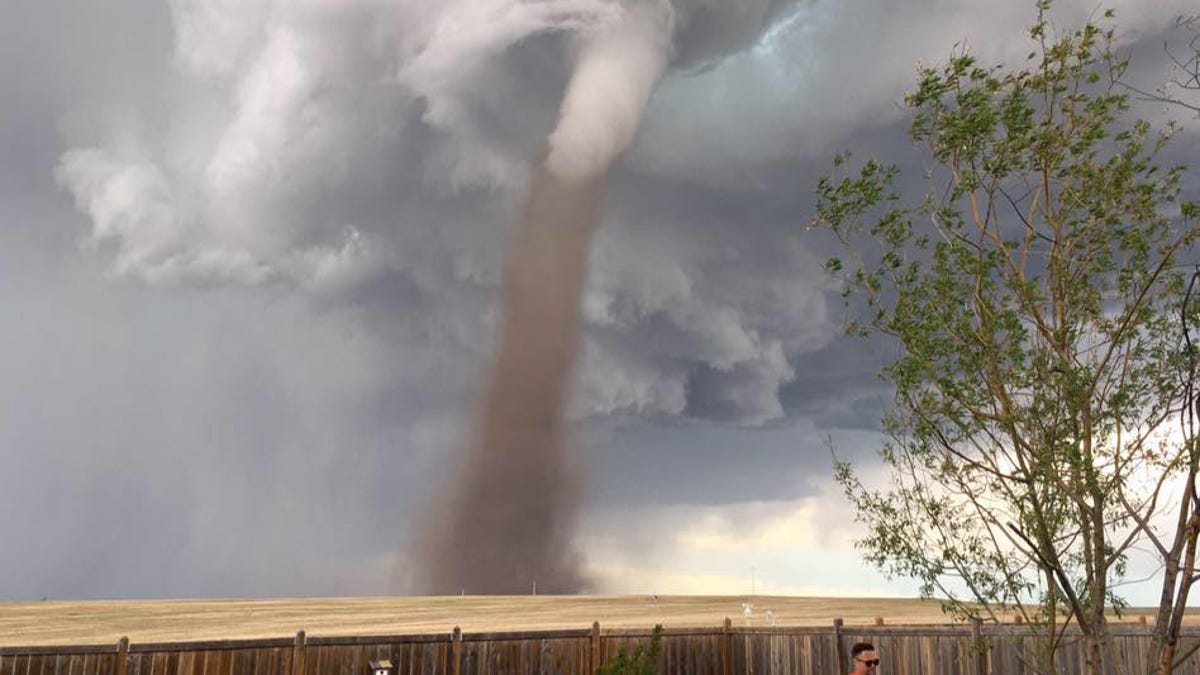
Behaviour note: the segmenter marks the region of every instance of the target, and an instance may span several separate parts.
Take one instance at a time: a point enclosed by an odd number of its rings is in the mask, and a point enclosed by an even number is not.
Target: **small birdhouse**
[[[392,675],[393,666],[392,661],[385,659],[374,661],[369,661],[369,666],[372,671],[373,675]]]

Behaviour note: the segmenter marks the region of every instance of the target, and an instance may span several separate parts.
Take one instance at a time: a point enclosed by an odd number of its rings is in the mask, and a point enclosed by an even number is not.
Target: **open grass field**
[[[748,624],[742,613],[742,602],[751,601],[755,612],[748,625],[764,626],[764,611],[771,609],[779,626],[828,626],[839,616],[849,625],[871,624],[878,615],[889,624],[950,624],[936,601],[888,598],[883,599],[717,596],[665,596],[654,599],[647,596],[454,596],[444,597],[325,598],[319,599],[0,602],[0,646],[16,646],[114,643],[123,635],[135,643],[234,639],[293,636],[301,628],[311,636],[333,636],[444,633],[459,625],[466,633],[587,628],[596,620],[605,628],[649,628],[658,622],[669,628],[720,626],[728,616],[740,627]]]

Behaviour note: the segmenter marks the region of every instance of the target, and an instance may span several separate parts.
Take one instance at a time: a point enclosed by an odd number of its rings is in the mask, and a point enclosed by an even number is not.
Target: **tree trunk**
[[[1162,648],[1158,671],[1159,675],[1169,675],[1171,672],[1176,650],[1176,643],[1172,640],[1165,643]]]
[[[1103,675],[1104,672],[1102,658],[1102,636],[1096,632],[1092,632],[1086,639],[1086,672],[1090,675]]]
[[[1197,537],[1200,532],[1200,512],[1195,511],[1193,505],[1193,511],[1189,519],[1186,534],[1186,544],[1183,563],[1179,572],[1183,577],[1179,584],[1179,589],[1171,609],[1169,625],[1164,629],[1163,638],[1162,655],[1159,662],[1159,675],[1167,675],[1171,674],[1183,617],[1195,572]]]
[[[1057,608],[1057,586],[1054,580],[1054,571],[1047,567],[1044,570],[1046,576],[1047,594],[1048,601],[1047,606],[1047,642],[1043,659],[1044,663],[1043,672],[1056,675],[1057,669],[1054,660],[1056,650]]]

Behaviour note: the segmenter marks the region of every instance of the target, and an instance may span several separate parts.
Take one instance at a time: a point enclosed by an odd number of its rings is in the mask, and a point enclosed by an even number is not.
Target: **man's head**
[[[860,642],[853,645],[851,649],[851,654],[853,670],[851,672],[857,674],[876,674],[879,663],[879,658],[874,646],[870,643],[866,642]]]

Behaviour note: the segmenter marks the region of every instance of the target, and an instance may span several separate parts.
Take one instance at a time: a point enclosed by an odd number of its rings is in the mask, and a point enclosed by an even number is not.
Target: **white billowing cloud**
[[[529,113],[553,119],[556,85],[525,76],[510,62],[509,53],[542,36],[564,35],[570,42],[546,47],[542,61],[558,59],[560,76],[576,69],[563,106],[563,122],[549,146],[575,148],[568,155],[606,164],[634,139],[644,105],[679,40],[685,48],[693,31],[711,43],[723,20],[731,21],[726,48],[738,47],[784,4],[776,0],[756,0],[729,11],[707,0],[511,0],[455,0],[434,5],[409,0],[363,3],[300,1],[245,6],[225,0],[172,0],[170,7],[176,33],[176,60],[182,77],[175,124],[162,138],[143,139],[152,152],[129,169],[155,176],[157,208],[130,203],[111,217],[128,223],[115,237],[128,254],[116,272],[135,276],[202,280],[224,267],[213,259],[229,255],[228,268],[249,266],[260,271],[246,279],[295,276],[307,267],[287,263],[300,250],[306,259],[342,239],[349,227],[359,230],[361,248],[376,246],[367,229],[395,229],[379,215],[366,228],[352,222],[350,198],[378,199],[399,181],[434,195],[520,187],[541,134],[522,128]],[[110,147],[65,155],[60,176],[88,210],[93,198],[83,178],[126,173]],[[374,194],[361,194],[364,182],[373,182]],[[538,99],[540,86],[552,90]],[[163,216],[176,225],[162,227]]]
[[[246,3],[235,0],[170,0],[169,4],[176,33],[176,62],[185,71],[202,78],[220,78],[230,75],[246,56],[263,27],[263,20],[270,8],[269,3]]]
[[[797,232],[756,232],[754,236],[699,220],[672,225],[659,222],[613,222],[611,229],[599,231],[592,262],[591,284],[583,303],[583,317],[593,328],[587,339],[579,406],[588,414],[679,414],[688,409],[699,416],[758,423],[781,417],[778,391],[796,376],[789,356],[823,348],[837,331],[835,318],[827,313],[825,294],[831,289],[818,258],[800,243]],[[618,370],[613,367],[623,362],[630,367]],[[753,272],[742,265],[753,261]],[[693,364],[705,365],[699,374]]]
[[[310,285],[328,276],[328,270],[352,251],[341,244],[355,226],[341,219],[319,222],[305,215],[325,188],[347,178],[362,119],[349,113],[367,74],[358,67],[379,46],[349,39],[365,23],[362,13],[329,6],[324,18],[314,3],[289,11],[244,10],[238,3],[177,1],[172,6],[177,32],[177,58],[184,73],[174,127],[162,138],[141,138],[136,145],[161,151],[130,153],[125,147],[105,146],[73,149],[64,154],[58,168],[59,181],[74,193],[81,210],[93,217],[93,236],[118,247],[113,272],[161,283],[259,283],[283,279]]]
[[[665,362],[652,353],[624,353],[615,347],[591,340],[587,345],[584,371],[572,414],[576,417],[619,413],[635,417],[660,415],[673,416],[683,414],[686,410],[688,397],[687,382],[689,369],[686,364]]]
[[[119,247],[114,263],[114,270],[120,274],[135,273],[140,264],[174,252],[182,243],[182,228],[174,211],[174,205],[167,179],[156,166],[148,162],[121,162],[102,149],[75,149],[63,155],[57,174],[61,182],[70,185],[75,195],[78,208],[92,218],[93,228],[92,237],[95,242],[116,241]]]
[[[646,103],[672,57],[690,67],[749,45],[794,2],[767,0],[730,4],[701,0],[457,0],[434,4],[412,0],[354,3],[308,0],[243,6],[223,0],[172,0],[177,81],[168,121],[143,126],[134,143],[110,144],[101,136],[63,153],[56,175],[92,222],[92,239],[113,251],[112,273],[158,284],[276,284],[392,312],[401,338],[479,357],[488,349],[501,278],[503,234],[541,147],[564,173],[596,173],[635,141]],[[644,229],[628,227],[608,237],[593,258],[595,280],[586,312],[588,353],[577,410],[581,415],[709,414],[688,404],[698,393],[721,408],[720,416],[754,423],[781,416],[778,389],[793,378],[789,355],[819,346],[832,332],[801,248],[768,244],[766,261],[727,258],[721,245],[700,241],[681,249],[676,237],[691,238],[692,223],[654,223],[632,214],[649,227],[656,258],[642,255]],[[755,278],[744,271],[765,266],[771,272]]]

